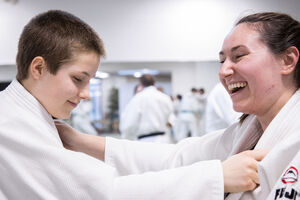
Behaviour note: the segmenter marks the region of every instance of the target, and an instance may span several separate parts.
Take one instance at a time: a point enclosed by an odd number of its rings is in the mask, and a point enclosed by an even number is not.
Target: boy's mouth
[[[68,101],[68,103],[72,105],[74,107],[75,107],[79,104],[74,102]]]

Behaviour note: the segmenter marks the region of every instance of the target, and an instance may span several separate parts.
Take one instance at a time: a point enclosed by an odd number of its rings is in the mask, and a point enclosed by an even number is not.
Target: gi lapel
[[[293,148],[292,136],[300,130],[300,124],[298,118],[300,111],[300,91],[298,90],[291,98],[287,103],[280,111],[272,121],[259,140],[255,148],[256,149],[264,148],[265,149],[272,149],[262,162],[261,161],[258,167],[258,171],[260,180],[260,186],[252,192],[239,193],[231,194],[226,199],[232,200],[245,199],[266,199],[269,193],[270,193],[276,182],[280,177],[287,165],[292,159],[294,155],[298,152],[297,148]],[[294,152],[290,150],[289,149],[295,150]],[[243,145],[241,143],[241,150]],[[279,156],[282,155],[283,157]]]

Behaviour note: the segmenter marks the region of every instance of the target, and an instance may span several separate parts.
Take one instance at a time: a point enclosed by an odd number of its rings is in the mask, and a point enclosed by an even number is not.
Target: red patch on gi
[[[291,166],[292,167],[288,168],[284,174],[281,179],[283,183],[287,184],[288,183],[293,183],[297,181],[298,179],[298,171],[295,167]]]

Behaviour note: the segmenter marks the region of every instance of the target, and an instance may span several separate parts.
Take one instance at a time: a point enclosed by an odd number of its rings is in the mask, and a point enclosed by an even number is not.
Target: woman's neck
[[[268,126],[271,122],[276,116],[280,111],[293,95],[297,90],[298,89],[291,89],[287,91],[276,100],[264,113],[257,115],[259,121],[264,132],[266,130]]]

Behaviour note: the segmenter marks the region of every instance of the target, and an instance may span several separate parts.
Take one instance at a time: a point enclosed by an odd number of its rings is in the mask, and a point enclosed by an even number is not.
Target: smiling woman
[[[220,56],[221,61],[222,59],[222,66],[220,72],[220,79],[224,86],[228,90],[233,102],[234,109],[239,112],[243,112],[249,114],[255,114],[259,119],[264,130],[266,128],[272,119],[279,111],[290,97],[295,93],[296,89],[293,78],[294,70],[297,61],[294,57],[298,57],[298,50],[294,47],[290,47],[292,54],[280,55],[273,54],[261,39],[261,35],[251,26],[246,23],[243,23],[238,25],[227,37],[224,42]],[[291,69],[287,73],[286,69],[288,64],[292,64]],[[290,60],[294,61],[291,63],[286,63]]]

